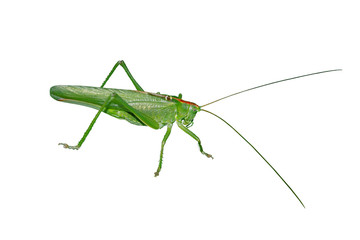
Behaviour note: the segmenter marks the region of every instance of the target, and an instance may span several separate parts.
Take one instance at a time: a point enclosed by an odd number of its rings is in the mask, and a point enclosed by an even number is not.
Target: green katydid
[[[199,137],[189,130],[193,123],[194,118],[198,111],[203,111],[209,113],[221,120],[231,128],[245,141],[252,147],[261,158],[265,161],[287,186],[302,205],[304,208],[304,205],[298,196],[281,176],[263,156],[248,140],[226,121],[217,115],[202,108],[203,107],[232,96],[262,87],[307,76],[341,70],[341,69],[330,70],[308,74],[272,82],[241,91],[227,96],[201,106],[194,103],[182,99],[182,94],[175,96],[157,93],[146,92],[136,81],[127,67],[124,61],[118,61],[114,66],[100,87],[76,86],[61,85],[51,87],[50,94],[55,100],[81,105],[93,108],[98,111],[82,137],[76,146],[71,146],[65,143],[58,143],[65,148],[78,150],[85,140],[102,111],[114,117],[127,120],[131,124],[142,126],[148,126],[154,129],[160,129],[166,125],[167,129],[162,141],[160,154],[160,158],[157,169],[155,173],[155,177],[159,175],[162,167],[164,146],[171,132],[172,127],[175,121],[179,128],[189,135],[198,142],[200,152],[210,159],[214,157],[204,151]],[[119,65],[123,68],[137,90],[125,90],[119,89],[103,88]]]

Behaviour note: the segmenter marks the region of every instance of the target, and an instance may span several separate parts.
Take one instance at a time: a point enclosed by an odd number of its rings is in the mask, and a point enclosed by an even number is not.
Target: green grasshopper
[[[220,119],[236,132],[239,136],[249,144],[256,152],[272,169],[288,187],[304,208],[304,204],[288,184],[263,156],[248,140],[226,121],[217,115],[202,108],[203,107],[232,96],[262,87],[307,76],[340,70],[341,69],[330,70],[308,74],[269,83],[241,91],[227,96],[201,106],[194,103],[182,99],[182,94],[175,96],[157,93],[146,92],[136,81],[127,67],[124,61],[118,61],[114,66],[100,87],[76,86],[63,85],[51,87],[50,92],[51,97],[58,101],[71,103],[93,108],[98,111],[82,137],[76,146],[71,146],[65,143],[58,143],[65,148],[78,150],[82,145],[102,111],[114,117],[127,120],[131,124],[142,126],[148,126],[154,129],[160,129],[166,125],[167,129],[162,141],[158,167],[155,173],[155,177],[158,176],[162,168],[164,147],[169,136],[173,125],[175,121],[179,128],[189,135],[198,142],[200,152],[209,158],[214,158],[209,154],[204,151],[199,137],[189,130],[198,111],[202,111],[206,112]],[[119,65],[123,68],[137,90],[125,90],[121,89],[103,88]]]

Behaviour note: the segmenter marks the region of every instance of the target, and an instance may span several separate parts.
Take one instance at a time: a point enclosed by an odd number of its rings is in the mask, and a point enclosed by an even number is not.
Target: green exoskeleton
[[[128,69],[124,61],[118,61],[112,69],[100,87],[76,86],[53,86],[50,90],[50,95],[56,100],[86,106],[98,110],[97,113],[82,137],[76,146],[71,146],[65,143],[58,143],[65,148],[72,149],[79,149],[85,140],[102,111],[114,117],[127,120],[129,123],[141,126],[148,126],[154,129],[160,129],[165,126],[167,129],[161,144],[160,159],[155,175],[158,176],[162,167],[164,146],[171,132],[173,124],[176,123],[178,127],[197,141],[201,153],[207,157],[212,159],[212,156],[204,151],[199,137],[189,130],[193,123],[196,114],[200,111],[205,111],[215,116],[224,122],[230,127],[256,151],[259,155],[273,170],[281,179],[293,193],[300,203],[304,206],[301,200],[281,176],[250,142],[245,139],[241,134],[222,118],[202,108],[203,107],[228,97],[258,88],[273,84],[298,78],[327,72],[338,71],[339,69],[325,71],[299,76],[262,85],[235,93],[204,105],[200,106],[192,102],[182,100],[182,95],[175,96],[157,93],[146,92],[136,81]],[[128,90],[103,88],[113,73],[119,65],[123,68],[129,77],[136,89],[137,90]]]

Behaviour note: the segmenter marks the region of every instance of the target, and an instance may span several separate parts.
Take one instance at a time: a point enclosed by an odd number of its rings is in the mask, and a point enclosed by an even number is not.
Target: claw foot
[[[60,143],[57,145],[62,145],[64,148],[69,149],[77,150],[80,148],[77,146],[69,146],[68,144],[64,143]]]

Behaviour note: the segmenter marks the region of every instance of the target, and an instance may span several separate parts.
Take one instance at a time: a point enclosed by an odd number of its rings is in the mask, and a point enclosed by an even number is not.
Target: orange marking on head
[[[187,101],[177,98],[173,98],[179,101],[180,102],[195,106],[199,106],[198,105],[192,102]]]

